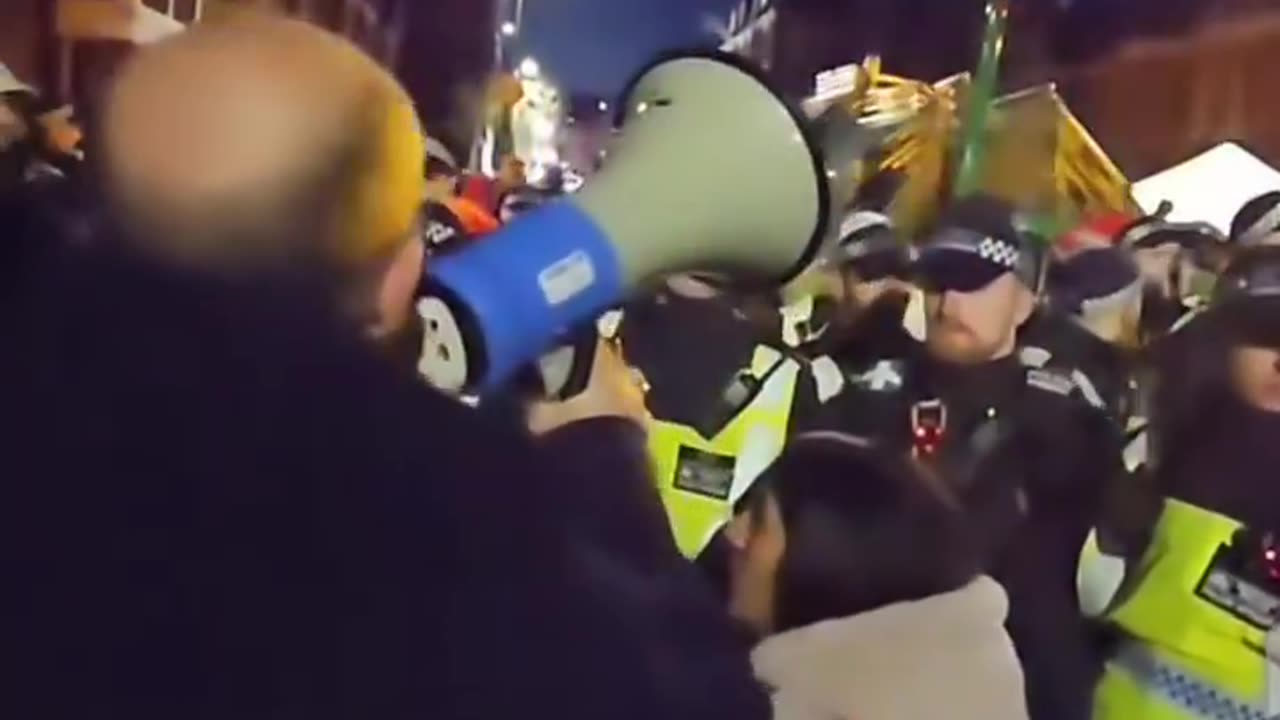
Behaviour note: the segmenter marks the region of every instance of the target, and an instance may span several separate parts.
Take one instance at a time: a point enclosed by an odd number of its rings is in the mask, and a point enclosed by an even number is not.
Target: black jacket
[[[767,697],[754,683],[745,649],[672,545],[626,425],[606,420],[568,429],[536,448],[514,419],[469,411],[397,374],[290,283],[230,285],[167,273],[113,256],[55,256],[31,264],[9,280],[0,304],[0,540],[6,588],[0,620],[7,671],[0,683],[0,713],[7,717],[234,718],[759,718],[768,717]]]
[[[1068,317],[1045,310],[1039,310],[1019,334],[1019,346],[1038,348],[1052,355],[1050,365],[1080,371],[1092,385],[1096,394],[1116,421],[1123,425],[1134,411],[1136,359],[1119,347],[1103,340]]]

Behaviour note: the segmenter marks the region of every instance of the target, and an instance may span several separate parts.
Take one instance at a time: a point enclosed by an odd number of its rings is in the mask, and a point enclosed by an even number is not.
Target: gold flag
[[[1056,227],[1067,228],[1085,215],[1106,211],[1141,212],[1132,196],[1129,181],[1065,104],[1053,85],[1043,85],[997,99],[987,124],[987,157],[981,189],[1011,203],[1020,210],[1047,219]],[[854,109],[860,123],[890,130],[877,155],[863,172],[864,179],[879,171],[892,170],[903,174],[905,181],[889,210],[907,238],[930,227],[950,193],[949,185],[960,123],[959,108],[965,107],[972,80],[966,72],[932,84],[884,73],[878,57],[870,57],[862,64],[868,80],[854,93],[840,100]]]

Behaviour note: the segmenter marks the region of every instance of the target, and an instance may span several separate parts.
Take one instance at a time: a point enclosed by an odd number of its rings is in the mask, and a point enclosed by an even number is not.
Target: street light
[[[519,63],[518,72],[521,77],[528,79],[535,79],[539,77],[541,70],[540,65],[533,57],[527,57]]]
[[[501,32],[504,37],[512,37],[516,35],[517,31],[517,27],[515,23],[511,21],[507,21],[501,24]]]
[[[598,111],[602,112],[607,112],[609,108],[609,104],[606,101],[602,100],[597,103]]]

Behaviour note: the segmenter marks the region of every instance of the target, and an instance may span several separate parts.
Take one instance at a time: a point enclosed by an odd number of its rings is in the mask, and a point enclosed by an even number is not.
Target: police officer
[[[912,340],[904,324],[913,291],[908,279],[915,252],[909,243],[902,240],[891,218],[882,211],[858,207],[848,212],[842,221],[837,249],[824,273],[826,280],[816,301],[810,335],[802,345],[803,352],[813,357],[828,355],[846,364],[857,364],[877,353],[892,352]]]
[[[627,307],[621,335],[627,358],[644,376],[649,389],[648,406],[654,417],[650,435],[650,453],[679,547],[688,557],[698,556],[714,577],[717,558],[702,554],[719,528],[731,518],[734,504],[781,451],[799,418],[839,391],[842,381],[831,359],[812,363],[813,349],[831,347],[848,353],[866,352],[872,339],[885,348],[888,327],[901,330],[907,295],[899,278],[907,274],[911,249],[900,241],[885,210],[901,180],[892,174],[882,174],[867,183],[843,220],[836,256],[808,274],[805,295],[780,308],[773,297],[723,293],[689,275],[675,278],[654,296]]]
[[[1280,239],[1280,191],[1270,191],[1254,198],[1245,203],[1233,219],[1230,229],[1229,240],[1234,246],[1245,247],[1273,244]]]
[[[1143,343],[1151,342],[1173,329],[1190,312],[1201,306],[1210,294],[1217,276],[1229,260],[1231,246],[1219,230],[1205,223],[1174,223],[1157,215],[1140,220],[1121,234],[1118,245],[1132,254],[1144,282],[1141,325]]]
[[[1094,402],[1104,405],[1120,425],[1126,425],[1134,410],[1137,385],[1134,369],[1140,342],[1139,331],[1143,284],[1130,254],[1122,249],[1108,246],[1083,249],[1067,258],[1055,259],[1048,267],[1044,299],[1018,337],[1024,363],[1068,368],[1081,391]]]
[[[672,279],[658,294],[626,306],[618,335],[628,362],[641,373],[648,388],[647,405],[653,417],[649,437],[650,457],[679,549],[688,557],[698,556],[732,514],[733,504],[780,453],[791,429],[792,410],[798,396],[812,395],[814,386],[804,361],[782,343],[775,329],[764,329],[741,308],[741,301],[694,278],[685,276]]]
[[[1103,411],[1082,394],[1068,370],[1023,365],[1018,354],[1017,332],[1034,311],[1038,265],[1033,247],[1016,228],[1012,210],[997,200],[979,197],[958,202],[945,216],[914,266],[926,293],[926,340],[895,356],[883,356],[861,366],[843,366],[846,389],[802,421],[804,428],[830,428],[878,438],[882,444],[911,454],[938,470],[970,515],[985,552],[988,571],[1004,584],[1012,600],[1008,625],[1026,672],[1029,704],[1034,718],[1086,718],[1096,665],[1079,618],[1074,589],[1075,563],[1096,511],[1100,486],[1119,466],[1119,437]]]
[[[1209,309],[1169,339],[1160,354],[1152,466],[1127,484],[1128,493],[1117,493],[1081,564],[1082,589],[1092,593],[1092,604],[1119,632],[1121,640],[1111,656],[1096,695],[1098,719],[1274,718],[1280,713],[1280,494],[1277,471],[1280,466],[1280,247],[1259,247],[1244,251],[1225,272]]]

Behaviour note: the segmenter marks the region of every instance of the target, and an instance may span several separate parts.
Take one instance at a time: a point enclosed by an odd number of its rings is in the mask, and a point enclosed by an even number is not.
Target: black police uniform
[[[1015,356],[976,366],[954,366],[932,360],[918,344],[905,356],[881,358],[863,367],[844,367],[845,391],[818,408],[798,410],[801,430],[833,429],[873,437],[893,451],[914,453],[941,471],[971,519],[987,558],[988,571],[1006,587],[1012,601],[1009,628],[1024,664],[1034,718],[1087,718],[1089,690],[1096,669],[1075,602],[1074,577],[1078,554],[1094,518],[1104,481],[1119,471],[1120,435],[1105,413],[1082,395],[1069,373],[1050,368],[1027,367]]]
[[[1092,404],[1101,405],[1121,427],[1125,426],[1136,410],[1138,387],[1133,356],[1123,349],[1100,338],[1068,317],[1047,308],[1036,311],[1019,333],[1020,352],[1026,364],[1033,366],[1047,366],[1070,372],[1081,396]]]
[[[1091,400],[1072,376],[1072,368],[1026,365],[1018,354],[978,365],[958,366],[935,360],[922,343],[911,343],[902,354],[885,355],[866,363],[843,365],[844,391],[818,407],[799,410],[804,430],[838,430],[875,438],[891,451],[912,453],[939,471],[972,521],[972,528],[985,550],[987,571],[1004,585],[1011,599],[1007,625],[1024,667],[1030,709],[1035,720],[1060,718],[1078,720],[1089,716],[1092,685],[1100,668],[1076,601],[1075,574],[1079,553],[1095,517],[1104,483],[1121,470],[1121,434],[1100,404]],[[954,228],[934,243],[952,252],[971,255],[971,269],[983,261],[999,266],[972,290],[1007,271],[1025,279],[1035,274],[1020,265],[1016,238]],[[922,260],[934,262],[927,245]]]
[[[910,295],[895,290],[883,293],[866,307],[851,307],[852,299],[847,297],[840,303],[820,298],[815,300],[809,330],[800,336],[807,338],[800,348],[801,353],[811,357],[831,356],[846,365],[858,365],[887,353],[896,354],[903,352],[914,340],[904,328],[904,318],[910,302]],[[916,249],[901,239],[892,219],[883,211],[900,185],[893,173],[881,173],[860,190],[859,204],[846,213],[841,223],[837,257],[843,282],[873,282],[892,278],[909,279]]]

